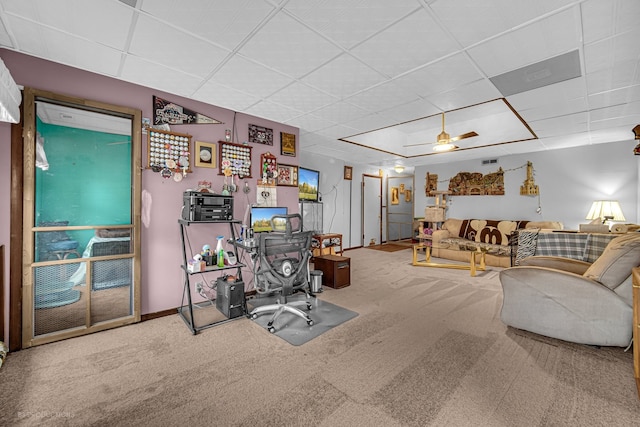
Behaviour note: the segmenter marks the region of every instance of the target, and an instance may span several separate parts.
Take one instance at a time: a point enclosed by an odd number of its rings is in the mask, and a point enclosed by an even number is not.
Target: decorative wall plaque
[[[273,145],[273,130],[265,127],[249,124],[248,127],[248,141],[254,143],[269,145]]]
[[[295,135],[289,133],[281,132],[281,155],[290,156],[296,156]]]

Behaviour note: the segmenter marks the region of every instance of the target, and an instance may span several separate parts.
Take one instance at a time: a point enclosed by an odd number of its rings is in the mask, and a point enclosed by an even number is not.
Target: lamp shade
[[[626,220],[622,211],[620,205],[618,201],[606,200],[600,200],[598,201],[594,201],[588,214],[586,219],[590,220],[599,219],[603,220],[624,221]]]

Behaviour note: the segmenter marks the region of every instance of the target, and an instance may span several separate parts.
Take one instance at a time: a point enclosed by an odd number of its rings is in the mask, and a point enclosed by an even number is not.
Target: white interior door
[[[362,188],[362,246],[368,246],[372,244],[382,244],[382,178],[379,176],[363,174]]]

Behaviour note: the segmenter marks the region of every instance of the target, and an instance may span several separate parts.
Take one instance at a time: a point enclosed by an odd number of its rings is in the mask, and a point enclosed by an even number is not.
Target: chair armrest
[[[590,263],[569,258],[554,256],[531,256],[522,259],[519,263],[520,266],[535,266],[542,267],[574,273],[582,276],[591,265]]]

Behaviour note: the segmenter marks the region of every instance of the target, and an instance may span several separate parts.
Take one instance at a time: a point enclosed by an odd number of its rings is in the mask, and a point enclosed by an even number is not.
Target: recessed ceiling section
[[[478,135],[462,139],[455,143],[461,151],[532,140],[538,138],[535,134],[516,112],[510,106],[504,98],[444,112],[444,129],[452,138],[475,131]],[[443,125],[442,114],[438,113],[433,115],[375,130],[342,138],[340,140],[346,142],[403,157],[415,157],[435,154],[433,148],[436,143],[438,135],[443,131]]]

